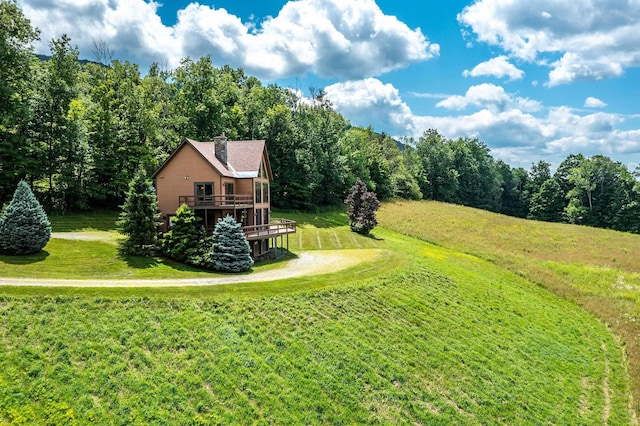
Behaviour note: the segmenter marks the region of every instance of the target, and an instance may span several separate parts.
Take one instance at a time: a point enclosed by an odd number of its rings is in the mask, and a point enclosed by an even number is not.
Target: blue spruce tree
[[[229,214],[225,218],[218,221],[214,230],[214,236],[213,249],[211,257],[214,270],[224,272],[244,272],[250,270],[253,265],[253,261],[250,255],[250,247],[240,226]]]
[[[0,219],[0,252],[12,255],[24,255],[38,252],[46,246],[51,236],[51,225],[45,212],[26,182],[20,181],[14,194],[13,198]]]

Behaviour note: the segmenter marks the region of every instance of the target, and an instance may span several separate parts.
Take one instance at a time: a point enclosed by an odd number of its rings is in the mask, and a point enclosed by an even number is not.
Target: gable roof
[[[260,166],[263,158],[263,154],[266,150],[266,145],[265,140],[227,141],[227,165],[223,164],[215,155],[215,142],[200,142],[188,138],[184,138],[183,142],[178,146],[152,176],[154,178],[174,156],[178,152],[186,145],[190,146],[201,155],[204,160],[223,176],[237,178],[252,178],[258,176]],[[272,179],[271,170],[267,154],[265,164],[270,180]]]

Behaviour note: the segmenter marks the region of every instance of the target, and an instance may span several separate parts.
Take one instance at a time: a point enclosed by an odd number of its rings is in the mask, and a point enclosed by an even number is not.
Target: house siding
[[[214,186],[214,194],[218,195],[223,193],[221,177],[201,155],[192,148],[189,144],[185,144],[174,155],[170,162],[166,163],[156,176],[156,189],[159,209],[165,221],[167,216],[173,215],[179,206],[178,201],[178,196],[183,195],[194,195],[194,184],[197,182],[213,182]]]

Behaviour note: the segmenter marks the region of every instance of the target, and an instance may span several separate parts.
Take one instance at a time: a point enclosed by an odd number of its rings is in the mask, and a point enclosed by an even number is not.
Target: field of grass
[[[282,214],[299,222],[299,232],[289,240],[293,254],[302,250],[374,248],[387,253],[383,260],[336,273],[271,282],[195,288],[147,289],[34,289],[0,288],[0,424],[263,424],[630,424],[633,420],[629,407],[629,383],[622,351],[608,329],[578,306],[489,261],[426,243],[379,227],[370,239],[350,233],[343,213],[324,213],[320,215]],[[46,246],[50,257],[57,255],[58,247]],[[0,258],[0,275],[7,264]]]
[[[608,230],[578,226],[523,220],[479,210],[437,202],[397,202],[385,204],[378,215],[381,226],[454,250],[474,255],[488,260],[546,288],[578,304],[604,321],[623,342],[629,361],[629,369],[634,391],[634,410],[640,413],[640,236]]]

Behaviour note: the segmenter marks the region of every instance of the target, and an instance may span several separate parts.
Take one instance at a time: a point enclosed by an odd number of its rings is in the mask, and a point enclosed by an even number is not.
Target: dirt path
[[[304,276],[325,274],[342,270],[352,267],[360,263],[380,258],[382,251],[374,249],[360,250],[354,250],[309,251],[300,253],[298,258],[290,261],[282,268],[241,275],[228,275],[205,278],[172,279],[160,280],[79,280],[12,278],[0,278],[0,286],[66,287],[170,287],[207,286],[239,283],[271,281]]]

